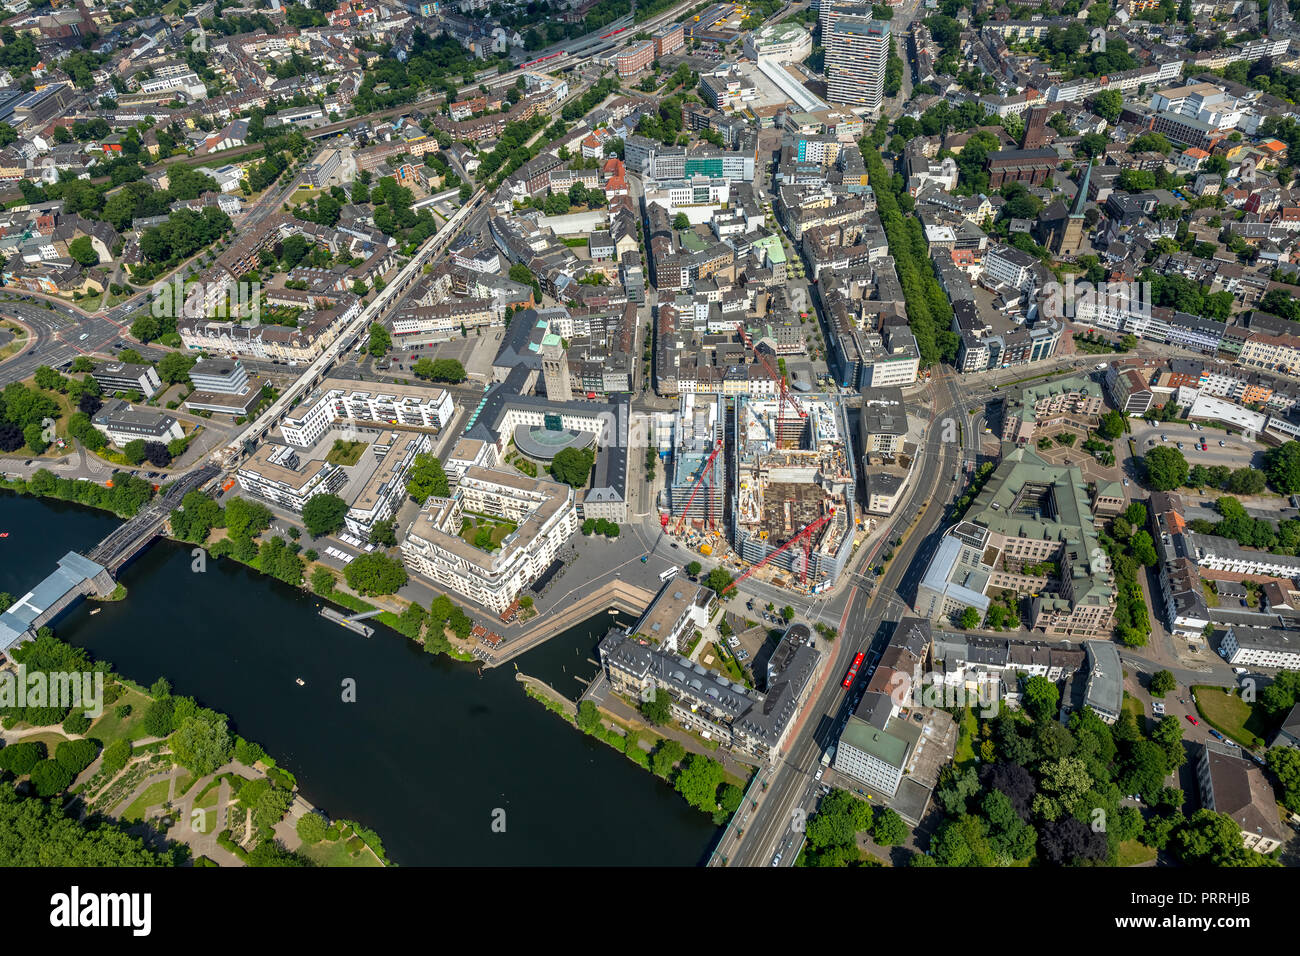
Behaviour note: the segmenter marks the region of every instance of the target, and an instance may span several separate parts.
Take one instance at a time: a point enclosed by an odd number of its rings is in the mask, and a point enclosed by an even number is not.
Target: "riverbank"
[[[675,789],[693,808],[709,815],[714,826],[725,826],[741,803],[748,780],[727,772],[723,764],[710,755],[698,751],[697,743],[688,737],[684,743],[677,734],[669,736],[655,729],[623,719],[588,699],[576,704],[541,680],[518,672],[515,679],[523,685],[526,695],[565,719],[568,723],[588,736],[600,740],[641,768],[650,772]]]
[[[49,628],[42,628],[36,640],[13,650],[14,661],[25,669],[29,683],[36,674],[103,673],[103,695],[95,708],[88,699],[71,707],[19,706],[2,708],[0,766],[17,783],[28,782],[36,798],[53,799],[74,809],[73,819],[106,818],[115,822],[146,851],[175,862],[204,866],[308,865],[316,860],[310,850],[323,841],[360,837],[377,866],[387,864],[379,836],[356,826],[334,827],[298,791],[298,781],[259,746],[231,732],[228,716],[200,706],[193,698],[172,694],[169,682],[161,678],[148,689],[95,663],[89,654],[57,639]],[[101,712],[93,718],[80,708],[83,704]],[[305,815],[318,818],[302,825]]]
[[[232,731],[260,744],[297,778],[300,796],[341,820],[357,820],[380,834],[391,862],[406,866],[693,866],[703,864],[717,838],[717,828],[669,787],[648,786],[643,772],[611,749],[540,715],[507,669],[466,667],[379,627],[369,641],[319,616],[320,599],[235,562],[210,560],[196,568],[194,546],[163,539],[142,552],[119,573],[130,599],[113,604],[76,604],[54,622],[60,639],[112,664],[112,670],[147,686],[166,673],[175,690],[238,719]],[[11,496],[0,502],[9,536],[0,543],[0,589],[21,595],[68,550],[87,551],[120,524],[113,514],[64,502]],[[601,615],[534,648],[519,666],[574,697],[596,669],[597,646],[611,625],[628,626],[632,620]],[[497,808],[509,815],[508,837],[491,826]],[[601,801],[574,801],[573,793],[601,793]]]

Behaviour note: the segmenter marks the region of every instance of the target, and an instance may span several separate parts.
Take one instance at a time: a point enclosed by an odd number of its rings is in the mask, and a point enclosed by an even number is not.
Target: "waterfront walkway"
[[[535,647],[556,635],[606,610],[612,609],[639,616],[654,598],[654,592],[616,579],[608,582],[583,598],[570,604],[563,611],[553,611],[539,616],[535,625],[518,635],[512,635],[502,647],[493,651],[479,650],[486,666],[492,667],[501,665]]]

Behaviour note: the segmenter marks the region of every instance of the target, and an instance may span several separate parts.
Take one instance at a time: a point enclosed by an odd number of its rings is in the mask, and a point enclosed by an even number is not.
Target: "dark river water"
[[[127,600],[112,604],[80,604],[54,623],[56,633],[144,686],[165,675],[176,692],[229,715],[237,732],[261,745],[296,777],[305,797],[335,818],[353,819],[379,832],[391,860],[404,865],[695,865],[705,860],[717,830],[668,786],[526,697],[511,665],[485,671],[430,654],[380,624],[370,640],[319,618],[316,598],[228,561],[208,560],[205,573],[194,572],[190,548],[160,539],[123,571]],[[20,596],[41,580],[67,550],[88,549],[119,522],[113,516],[68,504],[0,493],[0,585],[0,589]],[[607,615],[572,629],[519,659],[519,669],[574,697],[597,668],[589,661],[610,620]],[[343,683],[355,681],[355,702],[343,702]],[[492,828],[504,810],[504,833]]]

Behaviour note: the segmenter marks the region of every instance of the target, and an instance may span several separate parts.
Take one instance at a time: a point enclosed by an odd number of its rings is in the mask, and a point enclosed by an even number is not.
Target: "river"
[[[353,819],[379,833],[390,859],[403,865],[695,865],[703,862],[718,831],[665,784],[600,742],[584,736],[525,694],[510,665],[477,673],[477,667],[433,656],[380,624],[370,640],[319,618],[316,598],[229,561],[209,559],[203,572],[195,572],[190,548],[160,539],[123,571],[127,599],[106,605],[83,602],[54,623],[57,636],[113,664],[116,671],[146,686],[165,675],[177,692],[229,715],[238,733],[257,742],[297,777],[303,796],[335,818]],[[76,505],[0,494],[0,586],[18,597],[37,583],[68,550],[89,548],[119,522],[115,517]],[[519,668],[573,697],[596,668],[588,661],[607,626],[609,615],[570,630],[519,659]],[[354,681],[356,702],[344,702],[343,685]]]

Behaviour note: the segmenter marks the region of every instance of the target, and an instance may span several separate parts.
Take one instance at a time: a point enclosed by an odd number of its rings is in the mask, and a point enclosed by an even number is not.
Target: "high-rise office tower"
[[[890,24],[886,21],[879,21],[863,16],[841,14],[832,22],[826,41],[827,100],[831,103],[865,108],[873,112],[879,111],[883,97],[883,87],[890,42]]]

